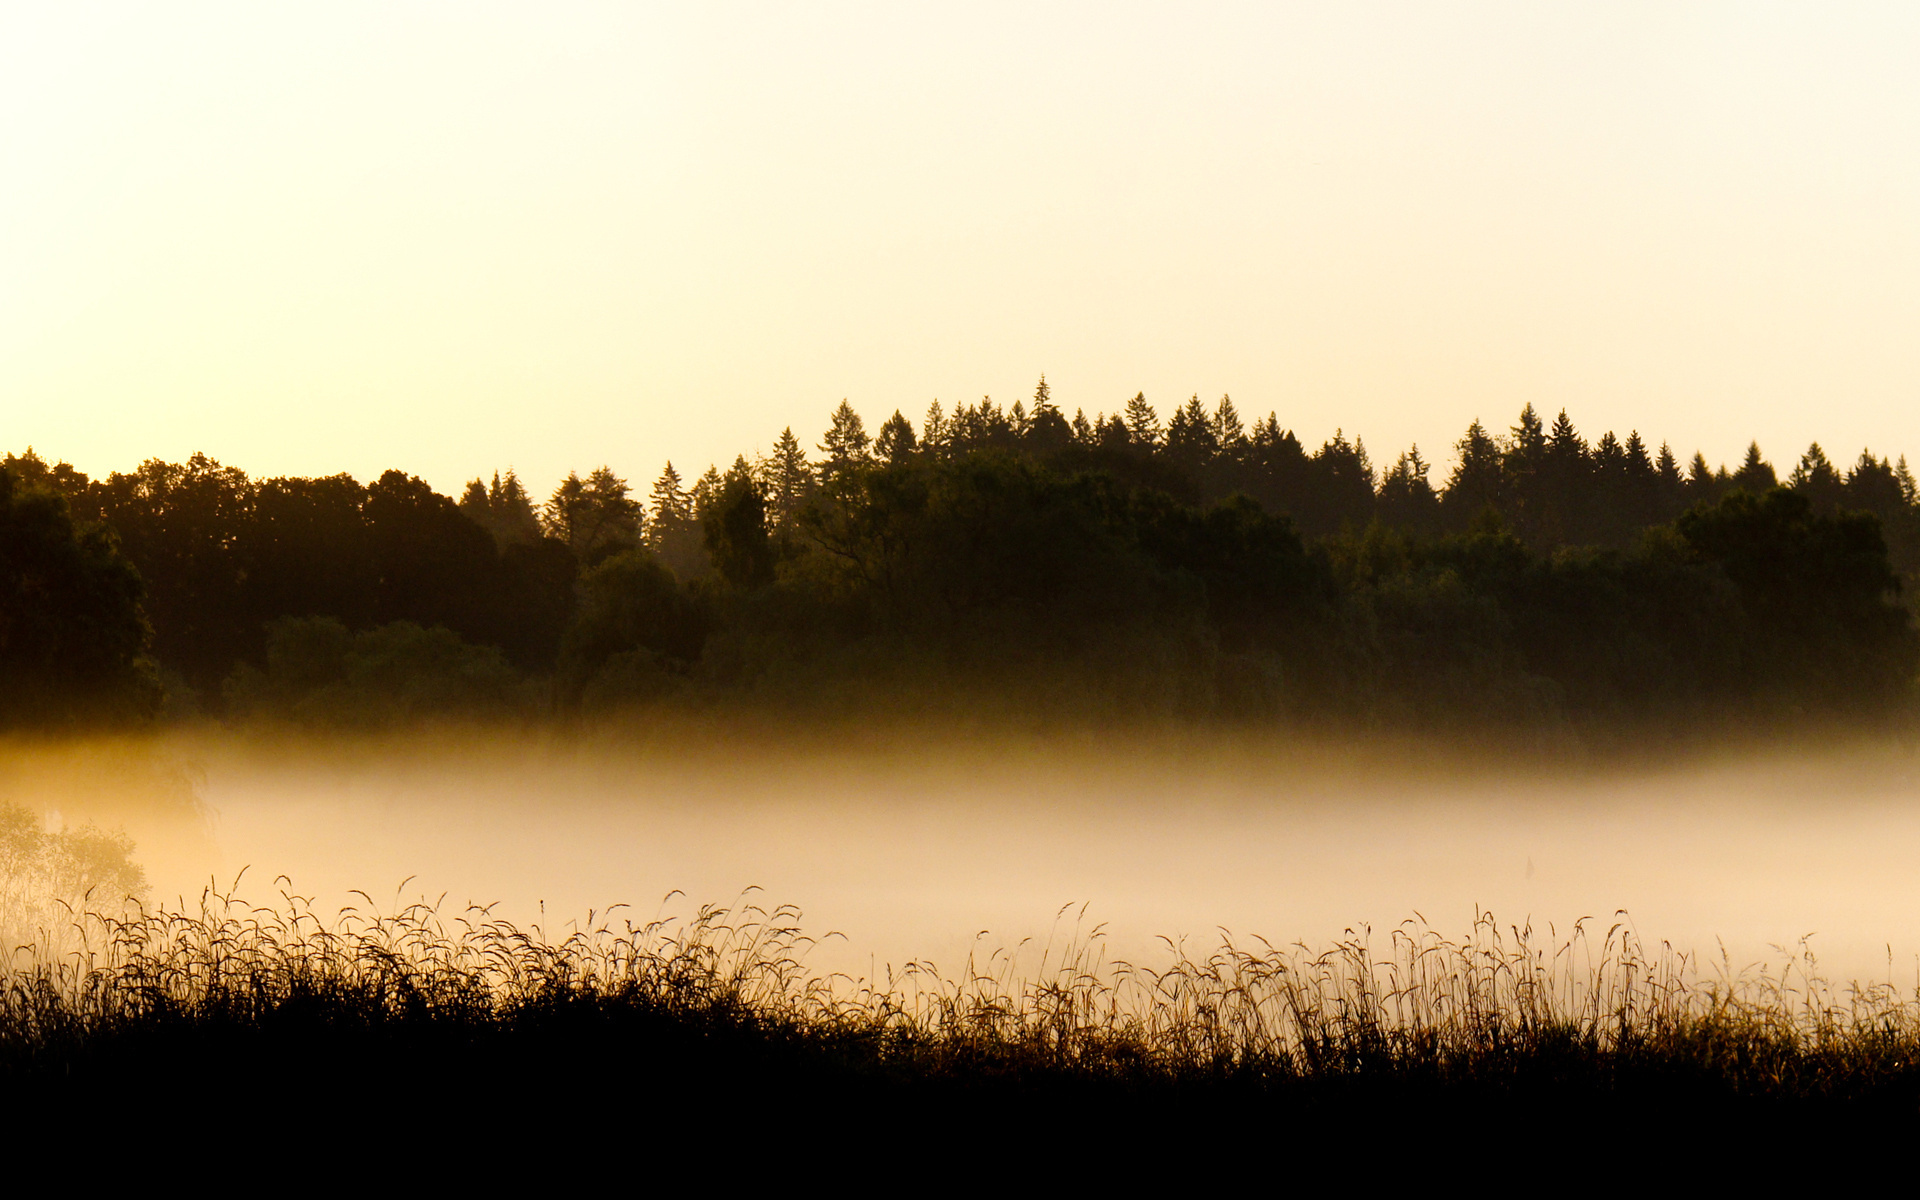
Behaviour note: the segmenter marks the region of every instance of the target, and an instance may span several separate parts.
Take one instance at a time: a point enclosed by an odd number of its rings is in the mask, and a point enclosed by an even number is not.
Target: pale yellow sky
[[[1043,371],[1066,408],[1113,409],[1139,389],[1164,412],[1191,393],[1278,415],[1313,445],[1342,427],[1385,461],[1414,440],[1438,462],[1471,417],[1504,428],[1524,402],[1731,460],[1753,436],[1783,469],[1816,437],[1834,457],[1920,451],[1920,15],[1912,5],[787,5],[390,4],[10,6],[0,9],[0,447],[34,446],[97,474],[200,449],[257,474],[410,469],[443,488],[512,463],[538,492],[567,470],[607,462],[645,487],[669,457],[686,472],[769,442],[788,423],[810,444],[842,396],[876,423],[898,406],[917,421],[929,402],[1026,397]]]

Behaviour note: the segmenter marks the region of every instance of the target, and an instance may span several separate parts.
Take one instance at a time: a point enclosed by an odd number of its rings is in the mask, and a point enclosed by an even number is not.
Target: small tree
[[[775,529],[783,533],[791,531],[795,517],[812,484],[812,476],[804,451],[788,426],[782,432],[768,461],[766,473],[767,504],[771,521]]]
[[[893,465],[901,465],[912,457],[916,448],[916,439],[912,424],[898,410],[883,424],[875,443],[875,452],[879,459]]]
[[[823,480],[870,461],[869,449],[871,441],[858,414],[843,400],[831,415],[829,428],[819,448],[826,457],[820,468],[820,476]]]
[[[1150,449],[1158,446],[1161,438],[1161,426],[1155,410],[1145,401],[1144,393],[1140,392],[1126,404],[1124,414],[1124,423],[1132,443],[1138,446]]]

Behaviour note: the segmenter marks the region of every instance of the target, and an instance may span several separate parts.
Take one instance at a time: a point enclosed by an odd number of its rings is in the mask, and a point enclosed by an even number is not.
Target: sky
[[[875,426],[897,408],[918,422],[929,404],[1028,398],[1043,372],[1065,410],[1114,411],[1139,390],[1164,414],[1191,395],[1278,417],[1312,447],[1342,429],[1383,464],[1415,442],[1443,475],[1468,421],[1508,427],[1523,404],[1732,461],[1753,438],[1784,471],[1814,439],[1836,460],[1920,451],[1920,7],[1888,4],[794,4],[790,5],[200,4],[0,7],[0,449],[34,448],[96,475],[202,451],[256,475],[413,472],[444,490],[510,465],[538,492],[603,462],[644,488],[670,458],[684,475],[770,445],[786,425],[811,446],[843,397]]]

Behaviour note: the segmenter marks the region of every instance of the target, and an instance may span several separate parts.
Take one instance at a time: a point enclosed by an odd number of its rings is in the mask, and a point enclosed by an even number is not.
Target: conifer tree
[[[1199,403],[1196,395],[1175,410],[1168,422],[1165,443],[1165,448],[1169,456],[1189,470],[1198,470],[1209,464],[1218,453],[1219,447],[1209,417]]]
[[[1216,443],[1222,452],[1234,453],[1246,439],[1245,428],[1229,395],[1223,394],[1210,421],[1211,429]]]
[[[1427,478],[1431,467],[1423,459],[1416,445],[1399,457],[1394,466],[1382,479],[1377,499],[1378,513],[1382,522],[1395,527],[1423,533],[1433,531],[1439,515],[1439,500]]]
[[[593,564],[621,550],[639,546],[644,509],[640,503],[631,499],[629,486],[605,465],[592,471],[584,481],[571,471],[544,507],[542,517],[547,533],[568,545],[583,563]]]
[[[1659,454],[1655,462],[1655,469],[1663,480],[1671,480],[1678,482],[1680,478],[1680,473],[1676,457],[1673,453],[1669,443],[1663,441]]]
[[[1828,512],[1843,506],[1872,512],[1881,517],[1883,525],[1891,525],[1908,503],[1899,475],[1887,458],[1876,459],[1869,450],[1864,450],[1844,481],[1829,467],[1831,483],[1838,486],[1829,490],[1815,485],[1805,488],[1795,486],[1795,490],[1807,494],[1818,512],[1825,506]]]
[[[708,514],[724,486],[724,478],[715,466],[710,465],[691,490],[691,497],[693,516],[696,522],[702,521]]]
[[[1642,438],[1636,430],[1632,430],[1624,448],[1628,461],[1629,472],[1637,476],[1642,475],[1651,477],[1654,473],[1654,467]]]
[[[471,480],[458,504],[462,512],[492,535],[498,546],[534,544],[542,535],[540,520],[530,498],[513,470],[509,469],[504,479],[496,470],[489,486],[478,479]]]
[[[1076,413],[1071,425],[1071,431],[1074,442],[1083,446],[1092,446],[1097,441],[1097,437],[1094,425],[1088,421],[1083,410],[1077,408]]]
[[[1144,392],[1139,392],[1125,406],[1124,421],[1131,442],[1137,446],[1148,449],[1157,448],[1161,439],[1161,426],[1155,410],[1145,401]]]
[[[804,451],[788,426],[783,430],[767,463],[766,474],[767,505],[773,529],[777,533],[791,532],[794,519],[811,485],[812,477]]]
[[[1546,439],[1541,420],[1530,402],[1523,409],[1515,425],[1510,432],[1507,449],[1509,457],[1515,461],[1513,466],[1523,470],[1535,464],[1545,451]]]
[[[937,398],[931,404],[923,423],[919,441],[921,448],[927,453],[941,457],[951,446],[951,426]]]
[[[653,518],[649,528],[649,540],[656,552],[660,549],[659,540],[671,530],[692,520],[691,500],[681,483],[681,478],[669,460],[653,487],[650,496]]]
[[[1786,486],[1806,497],[1816,513],[1829,514],[1838,510],[1847,498],[1848,487],[1816,441],[1811,444],[1789,477]],[[1868,467],[1872,467],[1872,457],[1866,456],[1863,461]],[[1856,466],[1854,475],[1859,476],[1860,467]],[[1891,478],[1890,469],[1886,474]]]
[[[843,400],[831,415],[829,428],[819,448],[826,457],[819,468],[823,479],[839,474],[870,461],[869,449],[871,441],[858,414]]]
[[[680,580],[692,579],[705,571],[706,563],[700,527],[695,518],[693,497],[683,486],[679,474],[669,461],[650,493],[652,519],[648,524],[648,547]]]
[[[879,459],[893,465],[902,465],[911,458],[916,448],[916,440],[913,426],[897,409],[894,414],[883,424],[875,443],[876,454]]]
[[[1741,467],[1733,478],[1734,485],[1757,496],[1777,485],[1778,480],[1773,467],[1763,459],[1756,440],[1750,444]]]
[[[1719,482],[1726,474],[1724,467],[1717,477],[1710,467],[1702,452],[1696,451],[1689,465],[1684,487],[1685,502],[1691,504],[1716,498],[1719,493]]]
[[[1024,439],[1038,452],[1047,453],[1061,449],[1079,439],[1075,428],[1068,423],[1059,409],[1052,401],[1049,387],[1043,374],[1036,388],[1033,405],[1028,418],[1028,428]]]
[[[1476,418],[1454,447],[1458,458],[1447,484],[1442,502],[1452,528],[1465,531],[1488,508],[1498,510],[1504,506],[1506,498],[1506,476],[1501,449]]]
[[[1015,433],[1008,415],[993,402],[990,396],[983,396],[982,401],[972,409],[972,427],[969,432],[969,448],[987,446],[1004,448],[1014,444]]]

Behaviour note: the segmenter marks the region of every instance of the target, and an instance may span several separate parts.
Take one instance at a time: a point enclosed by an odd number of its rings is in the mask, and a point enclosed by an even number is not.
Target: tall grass
[[[1912,1113],[1920,1085],[1920,999],[1888,984],[1839,987],[1823,981],[1810,958],[1739,972],[1641,941],[1625,921],[1543,933],[1481,917],[1457,940],[1412,921],[1379,937],[1364,930],[1322,950],[1226,940],[1202,955],[1171,944],[1164,966],[1106,961],[1099,929],[1038,951],[994,952],[948,975],[923,962],[874,981],[809,973],[799,913],[749,902],[641,925],[600,914],[563,936],[508,923],[479,908],[449,914],[421,903],[383,914],[368,904],[325,915],[291,891],[265,906],[209,891],[195,909],[76,914],[60,955],[20,946],[0,986],[0,1076],[59,1089],[163,1080],[302,1089],[315,1098],[430,1078],[479,1096],[630,1087],[661,1105],[697,1097],[810,1096],[812,1106],[907,1098],[918,1104],[1072,1096],[1083,1111],[1285,1113],[1373,1111],[1411,1099],[1522,1111],[1533,1105],[1662,1105],[1714,1112]]]

